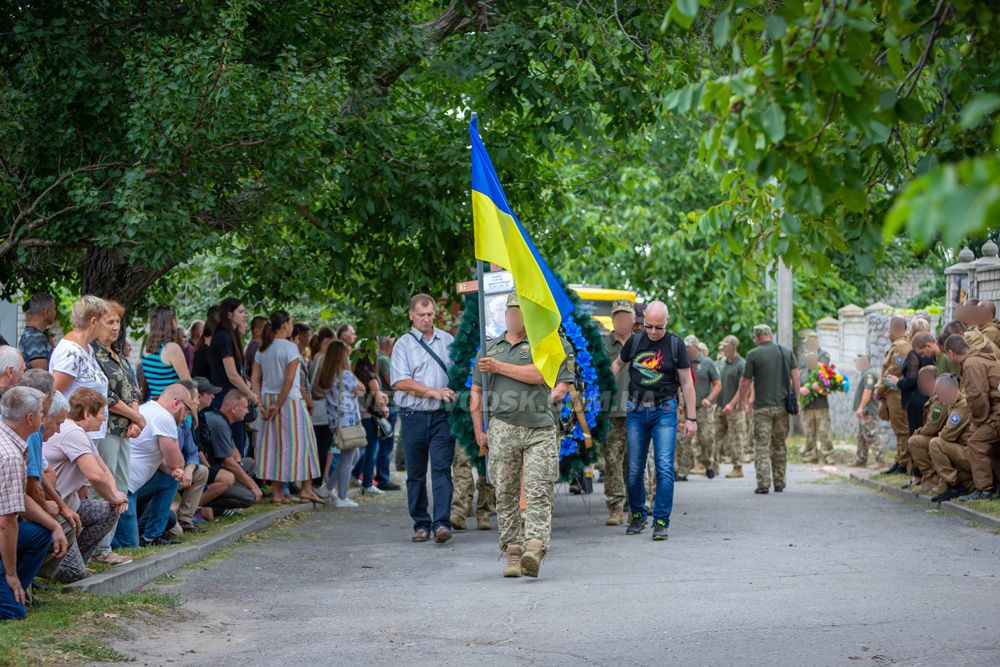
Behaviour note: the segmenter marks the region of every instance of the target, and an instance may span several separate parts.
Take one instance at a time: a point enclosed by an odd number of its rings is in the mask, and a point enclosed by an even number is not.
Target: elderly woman
[[[55,377],[55,390],[60,391],[68,400],[79,388],[91,388],[106,398],[108,390],[108,379],[91,349],[91,344],[104,333],[104,317],[109,309],[108,303],[96,296],[84,295],[74,305],[71,312],[72,331],[66,334],[53,351],[49,364],[49,372]],[[102,440],[106,434],[106,420],[95,423],[97,430],[88,436],[95,440]]]
[[[303,362],[297,345],[289,340],[293,324],[287,312],[275,311],[263,329],[261,347],[255,356],[252,374],[253,392],[261,397],[261,415],[263,423],[257,450],[258,475],[260,479],[272,481],[273,502],[288,503],[281,486],[281,482],[301,482],[300,498],[305,501],[324,502],[312,490],[313,479],[320,474],[316,439],[309,416],[311,399],[307,396],[299,369]]]
[[[139,410],[140,396],[124,348],[120,346],[119,339],[124,308],[112,300],[104,317],[99,338],[92,345],[95,356],[108,379],[107,399],[110,413],[105,437],[97,443],[98,452],[101,459],[113,475],[117,490],[127,495],[130,451],[128,438],[137,437],[146,423]],[[130,558],[114,553],[111,546],[114,531],[113,529],[101,538],[92,559],[108,565],[119,565],[131,562]],[[96,499],[98,493],[93,489],[91,497]]]
[[[97,430],[105,420],[107,400],[104,396],[89,388],[81,388],[69,399],[69,414],[57,433],[44,443],[43,452],[56,474],[56,490],[63,499],[80,517],[84,528],[70,547],[54,577],[58,582],[69,583],[91,575],[85,564],[103,537],[113,529],[119,515],[128,508],[127,496],[116,488],[114,476],[101,459],[97,446],[87,434]],[[88,483],[103,500],[90,499],[80,500],[80,491]],[[53,401],[66,400],[55,394]]]

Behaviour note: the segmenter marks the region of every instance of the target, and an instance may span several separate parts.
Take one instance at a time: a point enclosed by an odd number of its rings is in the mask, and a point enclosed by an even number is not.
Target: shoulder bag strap
[[[784,354],[785,348],[777,344],[776,344],[781,359],[783,374],[782,379],[786,392],[791,390],[789,374],[790,374],[789,367]]]
[[[411,331],[409,333],[423,348],[440,367],[444,371],[446,378],[448,375],[448,369],[446,364],[422,338],[417,336]]]

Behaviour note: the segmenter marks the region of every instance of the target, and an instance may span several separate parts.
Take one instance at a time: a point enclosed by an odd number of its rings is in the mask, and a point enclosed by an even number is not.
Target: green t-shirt
[[[853,405],[855,412],[860,406],[863,394],[866,388],[874,391],[878,384],[880,374],[878,370],[871,367],[859,375],[856,384]],[[866,406],[865,414],[869,416],[878,416],[878,403],[873,397]]]
[[[733,400],[739,389],[740,380],[743,376],[745,363],[743,358],[738,355],[733,360],[723,359],[720,363],[720,370],[721,390],[716,400],[716,404],[720,407],[723,407]]]
[[[797,366],[795,355],[791,351],[772,342],[766,342],[749,351],[745,361],[743,377],[753,380],[755,393],[754,408],[775,407],[784,407],[788,390],[791,389],[790,379],[782,378],[783,370],[789,371]],[[782,357],[784,357],[784,369],[782,363]]]
[[[390,379],[390,375],[391,361],[389,355],[379,352],[377,356],[377,371],[383,387],[387,388],[391,386]]]
[[[544,427],[557,425],[554,409],[550,402],[550,388],[543,384],[527,384],[501,374],[490,374],[487,399],[490,416],[498,418],[512,425],[534,427]],[[486,342],[485,355],[498,361],[520,365],[529,365],[533,363],[529,345],[527,339],[513,344],[506,340],[505,334]],[[573,349],[565,339],[561,339],[567,356],[566,360],[560,367],[556,382],[571,383],[575,382]],[[482,376],[477,363],[473,373],[473,383],[482,386]],[[482,358],[484,350],[480,350],[476,360]]]
[[[712,383],[720,379],[719,373],[714,363],[705,356],[700,354],[697,358],[690,363],[694,374],[696,399],[696,405],[701,408],[701,402],[710,394],[712,387]]]

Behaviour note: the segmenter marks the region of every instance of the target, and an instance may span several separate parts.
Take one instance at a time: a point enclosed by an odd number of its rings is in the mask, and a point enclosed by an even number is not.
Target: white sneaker
[[[368,486],[363,489],[363,493],[368,494],[377,495],[381,495],[385,492],[374,486]]]
[[[318,497],[326,499],[331,497],[332,495],[331,491],[325,486],[320,486],[318,487],[314,487],[313,491]]]
[[[336,508],[355,508],[359,507],[359,504],[349,498],[344,499],[336,498]]]

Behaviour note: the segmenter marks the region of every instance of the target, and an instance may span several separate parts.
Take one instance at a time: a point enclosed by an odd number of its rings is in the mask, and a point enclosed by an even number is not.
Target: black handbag
[[[783,379],[786,389],[786,410],[789,415],[797,415],[799,412],[799,401],[791,385],[789,377],[790,370],[784,354],[785,349],[781,346],[777,344],[782,363]]]

